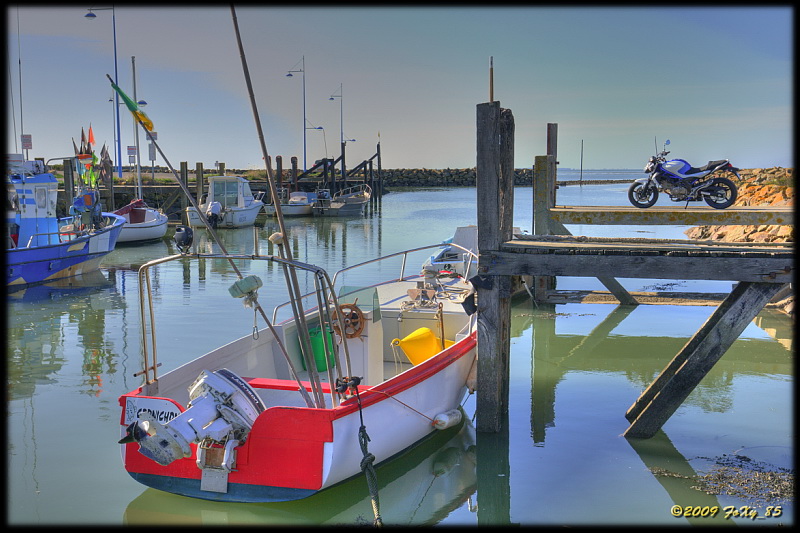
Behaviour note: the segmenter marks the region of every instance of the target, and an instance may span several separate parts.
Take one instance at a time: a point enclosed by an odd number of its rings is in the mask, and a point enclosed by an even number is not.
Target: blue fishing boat
[[[9,156],[7,172],[7,249],[6,253],[7,291],[11,292],[31,286],[84,274],[98,269],[102,258],[114,249],[118,237],[126,220],[122,216],[102,211],[97,190],[82,188],[74,199],[68,217],[58,218],[56,213],[58,186],[57,178],[48,170],[43,160],[25,161],[21,156]],[[83,165],[77,157],[71,160],[78,166]]]

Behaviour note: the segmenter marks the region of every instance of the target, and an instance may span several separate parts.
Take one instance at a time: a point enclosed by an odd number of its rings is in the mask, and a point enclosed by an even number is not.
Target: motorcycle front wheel
[[[703,197],[706,203],[713,208],[718,209],[724,209],[732,205],[735,201],[737,197],[737,189],[734,183],[730,180],[726,178],[715,178],[712,184],[708,189],[708,194],[704,194]]]
[[[630,187],[628,191],[628,198],[632,205],[638,208],[648,208],[654,205],[657,201],[659,193],[656,187],[653,186],[649,183],[634,182]]]

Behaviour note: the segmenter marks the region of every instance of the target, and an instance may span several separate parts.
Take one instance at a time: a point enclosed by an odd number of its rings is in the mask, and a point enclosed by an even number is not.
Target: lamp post
[[[114,83],[119,87],[118,71],[117,48],[116,32],[115,11],[114,6],[105,8],[88,8],[88,12],[84,17],[90,20],[94,20],[96,16],[93,11],[102,10],[112,10],[113,45],[114,51]],[[120,127],[119,100],[119,96],[115,90],[116,132],[117,154],[117,173],[119,178],[122,178],[121,151],[121,132]]]
[[[343,86],[344,85],[340,84],[339,94],[332,94],[329,98],[330,102],[339,97],[340,105],[340,143],[344,144],[343,125]]]
[[[141,174],[139,140],[139,132],[137,122],[134,118],[133,122],[136,152],[136,165],[137,187],[137,198],[141,199],[143,198]],[[133,96],[135,102],[137,98],[136,83],[136,77],[135,56],[131,56],[132,64],[133,90]],[[137,101],[137,105],[141,106],[145,106],[148,104],[143,100]]]
[[[302,79],[303,109],[303,122],[304,126],[303,133],[303,151],[304,155],[303,160],[303,168],[305,173],[307,170],[307,141],[306,130],[308,129],[306,125],[307,120],[306,117],[306,99],[305,76],[304,56],[303,55],[301,61],[302,67],[298,70],[289,70],[286,75],[288,77],[292,77],[294,73],[303,73]]]
[[[328,154],[326,136],[324,127],[321,126],[317,127],[310,127],[306,126],[306,130],[312,129],[313,130],[321,130],[323,133],[323,137],[325,149],[325,156],[326,160],[328,158]]]

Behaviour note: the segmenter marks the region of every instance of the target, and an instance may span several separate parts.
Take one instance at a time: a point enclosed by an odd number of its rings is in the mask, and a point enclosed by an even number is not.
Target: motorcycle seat
[[[688,170],[687,175],[694,174],[700,172],[704,172],[712,170],[727,162],[727,160],[718,160],[716,161],[709,161],[707,165],[697,168],[693,167]]]

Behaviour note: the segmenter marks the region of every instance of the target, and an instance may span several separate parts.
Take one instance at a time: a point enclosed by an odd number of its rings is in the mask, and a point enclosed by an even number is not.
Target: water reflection
[[[379,466],[376,470],[379,488],[380,512],[384,525],[434,525],[471,499],[477,488],[476,471],[475,430],[468,420],[461,426],[435,433],[431,438],[399,456]],[[151,489],[146,490],[128,505],[123,518],[125,524],[148,526],[170,524],[228,525],[239,524],[278,525],[372,525],[374,518],[369,491],[363,475],[304,499],[290,502],[255,504],[251,503],[237,504],[210,501],[183,497]]]
[[[82,367],[82,382],[79,387],[81,393],[97,396],[102,389],[102,373],[115,373],[117,364],[113,350],[105,341],[107,333],[106,311],[124,309],[126,303],[114,289],[114,273],[95,272],[44,285],[35,286],[9,295],[7,309],[11,317],[7,323],[7,399],[17,399],[32,396],[37,385],[57,382],[53,376],[68,362],[64,356],[66,345],[75,345],[81,347]]]

